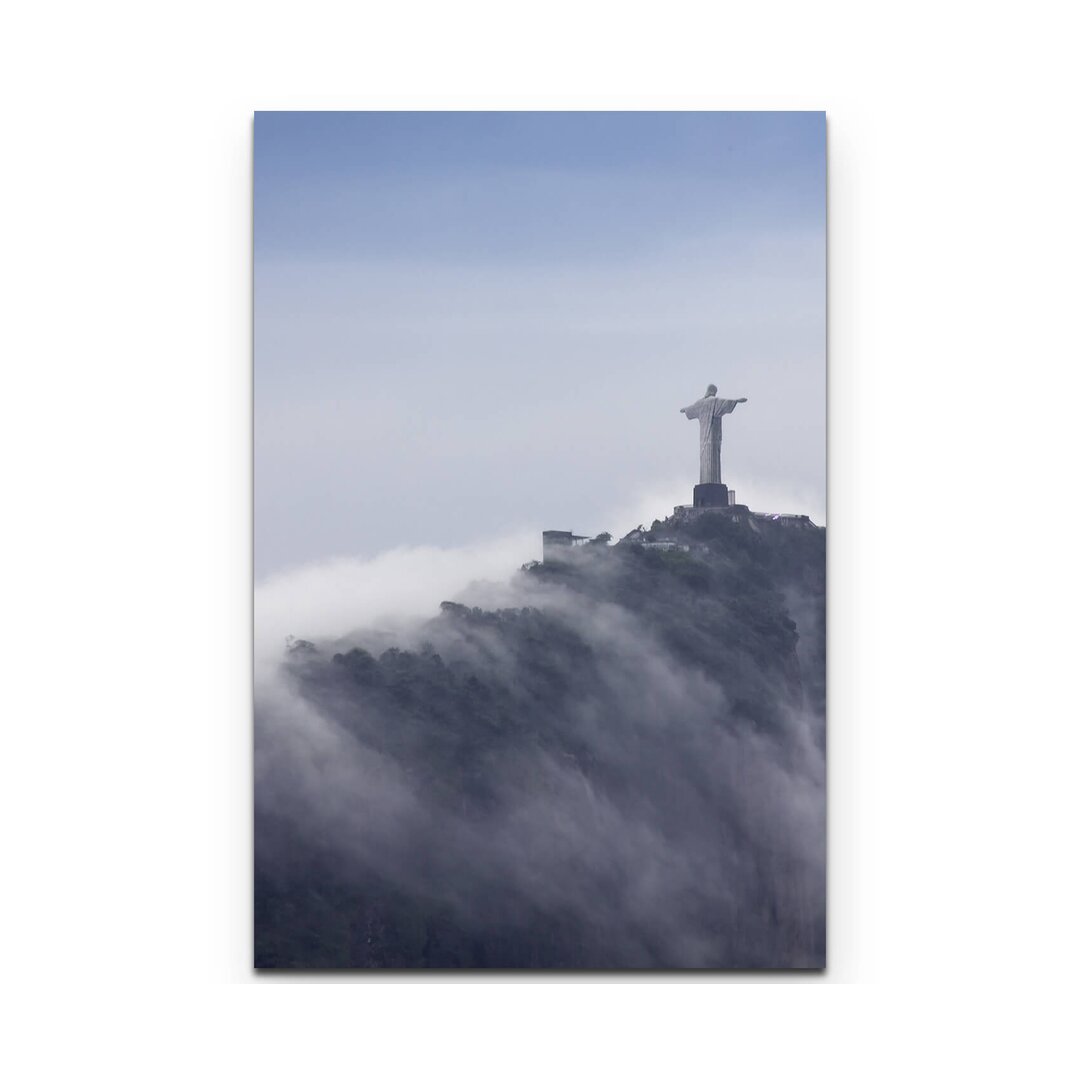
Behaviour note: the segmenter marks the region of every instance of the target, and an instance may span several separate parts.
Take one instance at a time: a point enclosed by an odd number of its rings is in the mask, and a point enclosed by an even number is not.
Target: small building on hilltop
[[[618,543],[640,547],[647,550],[662,551],[682,551],[687,552],[691,549],[689,544],[670,537],[657,538],[651,537],[643,525],[639,526],[624,536]]]
[[[590,542],[590,537],[576,535],[568,531],[544,530],[542,536],[543,562],[548,562],[566,558],[574,548],[583,546]]]
[[[814,529],[819,527],[812,521],[808,515],[802,514],[781,513],[776,514],[753,512],[752,517],[757,520],[774,522],[782,526],[791,528]]]

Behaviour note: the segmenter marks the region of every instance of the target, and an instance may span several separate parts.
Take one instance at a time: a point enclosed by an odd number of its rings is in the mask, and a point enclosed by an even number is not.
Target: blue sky
[[[823,113],[258,113],[255,120],[256,575],[336,555],[370,555],[406,544],[455,545],[522,528],[616,529],[628,514],[687,500],[697,475],[696,430],[678,412],[714,381],[724,396],[751,398],[725,424],[725,479],[758,509],[804,511],[823,521],[825,485],[825,126]]]

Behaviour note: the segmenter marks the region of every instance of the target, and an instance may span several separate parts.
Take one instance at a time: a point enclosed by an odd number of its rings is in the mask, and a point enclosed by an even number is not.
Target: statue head
[[[710,384],[707,388],[705,396],[715,396],[717,393],[717,388],[714,384]]]

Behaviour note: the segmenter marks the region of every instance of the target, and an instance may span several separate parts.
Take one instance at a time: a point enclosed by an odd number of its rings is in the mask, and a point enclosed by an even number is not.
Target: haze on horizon
[[[609,529],[628,506],[663,517],[674,501],[687,502],[697,478],[697,427],[678,413],[714,381],[721,395],[750,399],[725,421],[724,478],[753,509],[807,512],[820,524],[825,521],[825,122],[823,113],[258,113],[255,126],[255,576],[337,556],[370,557],[401,546],[455,546],[540,528]]]

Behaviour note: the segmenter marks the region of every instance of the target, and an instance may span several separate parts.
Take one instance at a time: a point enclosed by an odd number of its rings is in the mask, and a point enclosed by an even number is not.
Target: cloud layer
[[[496,966],[815,966],[824,955],[824,719],[810,708],[798,687],[799,662],[811,662],[814,602],[806,600],[800,659],[788,650],[784,613],[756,605],[761,626],[716,671],[701,666],[671,642],[678,630],[724,618],[724,604],[682,615],[695,598],[665,578],[647,607],[605,599],[625,590],[616,553],[599,553],[585,592],[533,575],[506,573],[516,564],[524,537],[457,551],[403,550],[368,562],[337,561],[259,587],[258,619],[265,620],[262,674],[257,683],[257,803],[264,953],[272,962],[494,964]],[[283,631],[319,639],[320,652],[293,653],[280,664]],[[306,910],[315,921],[315,944],[296,944]],[[466,606],[424,619],[450,591]],[[422,927],[423,945],[402,940],[403,927]],[[374,928],[356,943],[357,919]]]

